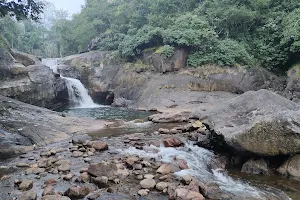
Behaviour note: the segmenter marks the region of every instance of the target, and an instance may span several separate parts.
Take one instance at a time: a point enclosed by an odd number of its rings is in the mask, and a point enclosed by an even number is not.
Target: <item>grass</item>
[[[299,77],[300,79],[300,63],[296,63],[296,64],[292,66],[292,68],[288,71],[288,75],[290,76],[294,73],[298,79]]]

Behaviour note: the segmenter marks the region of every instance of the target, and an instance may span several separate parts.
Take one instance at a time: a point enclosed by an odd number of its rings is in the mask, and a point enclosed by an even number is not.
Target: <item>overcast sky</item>
[[[77,13],[79,13],[81,9],[81,6],[84,5],[85,1],[86,0],[46,0],[48,1],[54,4],[54,5],[57,9],[61,9],[61,8],[68,11],[70,15]]]

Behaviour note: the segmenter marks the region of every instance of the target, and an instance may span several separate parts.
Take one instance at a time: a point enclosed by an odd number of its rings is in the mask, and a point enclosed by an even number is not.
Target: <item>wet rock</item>
[[[44,196],[40,199],[43,200],[71,200],[69,197],[63,196],[56,194],[58,195],[50,195]]]
[[[269,170],[267,162],[262,158],[260,159],[251,159],[244,163],[242,167],[241,172],[245,173],[254,174],[258,174],[269,175]]]
[[[184,146],[184,144],[180,139],[173,137],[171,138],[164,138],[163,141],[165,147],[177,147]]]
[[[51,185],[47,185],[49,186],[46,186],[42,194],[42,196],[53,195],[55,195],[55,190],[53,186]]]
[[[200,192],[199,187],[200,187],[198,181],[194,180],[189,181],[189,178],[188,181],[186,183],[188,182],[188,187],[187,188],[192,191],[196,192]]]
[[[177,198],[176,197],[176,190],[177,184],[175,183],[170,183],[168,187],[167,194],[168,192],[169,198],[170,200],[173,199]]]
[[[103,176],[112,177],[116,175],[118,170],[117,165],[112,163],[106,162],[107,163],[90,164],[88,168],[88,173],[92,175],[92,176],[99,177]]]
[[[290,177],[295,179],[300,180],[300,156],[299,154],[297,155],[291,156],[288,160],[283,163],[276,171],[283,175],[287,177]]]
[[[83,156],[84,153],[80,151],[73,151],[72,153],[72,157],[76,157],[75,158]]]
[[[26,179],[24,180],[23,180],[19,186],[19,189],[23,191],[25,191],[30,190],[33,186],[33,181],[31,180]]]
[[[100,141],[92,141],[88,143],[88,147],[93,148],[97,151],[101,151],[108,150],[108,144],[106,142]]]
[[[66,163],[64,163],[59,166],[58,167],[58,171],[65,173],[65,172],[69,172],[71,169],[70,164]]]
[[[188,165],[186,161],[182,159],[176,159],[175,161],[177,165],[178,165],[181,170],[189,169]]]
[[[82,187],[76,186],[78,187],[73,186],[69,188],[64,194],[66,196],[70,197],[72,199],[78,199],[83,198],[89,194],[90,192],[90,188],[88,187]]]
[[[93,183],[94,183],[100,188],[107,188],[108,186],[108,179],[109,181],[108,177],[104,176],[99,177],[93,178],[91,179]]]
[[[169,185],[169,183],[165,182],[160,182],[156,184],[156,188],[158,191],[162,191],[166,189]]]
[[[92,136],[91,138],[90,136],[86,134],[81,134],[83,135],[75,135],[72,139],[72,143],[75,144],[83,144],[87,142],[92,140]]]
[[[18,164],[15,166],[19,167],[25,167],[23,168],[28,167],[29,167],[31,166],[27,163],[17,163]]]
[[[141,181],[140,184],[143,189],[151,189],[155,187],[156,183],[154,179],[145,179]]]
[[[141,196],[147,196],[149,194],[150,190],[148,189],[142,189],[138,191],[138,194]]]
[[[90,163],[91,161],[92,163],[92,159],[90,158],[84,158],[84,162]]]
[[[21,196],[19,200],[36,200],[37,198],[37,192],[36,192],[32,190],[29,191],[25,192],[21,195]]]

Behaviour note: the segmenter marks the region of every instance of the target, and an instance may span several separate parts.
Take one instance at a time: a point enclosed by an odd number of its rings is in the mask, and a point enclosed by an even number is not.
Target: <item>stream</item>
[[[100,131],[89,133],[92,138],[103,140],[108,143],[110,150],[93,156],[93,162],[98,162],[115,157],[119,157],[136,155],[142,158],[154,160],[159,162],[168,163],[174,162],[174,158],[179,159],[184,159],[187,163],[189,169],[181,170],[175,173],[175,176],[180,177],[189,174],[212,187],[217,187],[220,192],[218,199],[245,200],[282,200],[297,199],[300,195],[300,186],[299,182],[275,176],[257,176],[244,174],[233,170],[226,171],[217,169],[211,169],[211,163],[215,158],[214,153],[201,147],[196,146],[180,135],[179,136],[184,142],[184,147],[174,148],[166,148],[162,145],[150,145],[160,143],[163,136],[153,133],[160,128],[172,128],[181,124],[155,124],[146,120],[148,116],[152,114],[151,112],[140,111],[132,109],[122,108],[115,108],[95,104],[89,95],[87,90],[79,80],[67,77],[62,77],[67,80],[70,101],[76,104],[73,108],[63,109],[59,111],[78,117],[87,117],[95,119],[104,119],[116,122],[120,122],[118,126],[106,128]],[[66,141],[51,145],[31,152],[27,155],[0,163],[0,178],[6,175],[10,175],[15,178],[21,178],[24,170],[14,167],[18,162],[33,163],[43,149],[58,148],[70,149],[70,143]],[[11,195],[19,195],[21,191],[16,191],[11,183],[11,179],[0,181],[0,200],[11,199]],[[87,163],[72,157],[70,152],[65,150],[60,154],[72,161],[72,172],[79,172],[80,168],[87,167]],[[144,148],[136,148],[130,145],[125,142],[129,134],[135,134],[139,141],[139,144],[145,144]],[[47,178],[52,178],[59,179],[57,175],[50,175],[46,174],[45,177],[40,177],[36,182],[35,188],[40,196],[42,192],[41,187]],[[57,187],[62,191],[66,190],[72,183],[64,181],[59,183]],[[57,60],[46,61],[53,71],[57,73]],[[160,194],[154,197],[152,193],[147,199],[167,199],[167,197]],[[125,186],[123,190],[133,187],[139,188],[139,184]],[[37,177],[34,174],[28,176],[33,179]],[[30,162],[28,158],[32,158]]]

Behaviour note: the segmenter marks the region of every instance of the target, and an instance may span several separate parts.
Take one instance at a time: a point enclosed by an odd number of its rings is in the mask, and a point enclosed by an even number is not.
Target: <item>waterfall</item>
[[[65,80],[66,84],[68,90],[69,100],[71,104],[75,104],[75,107],[80,108],[86,108],[97,107],[100,105],[95,104],[92,99],[90,95],[89,97],[88,91],[81,82],[80,80],[68,77],[65,77],[60,75],[61,78]],[[58,59],[43,59],[43,64],[44,64],[50,68],[53,72],[58,74]]]

